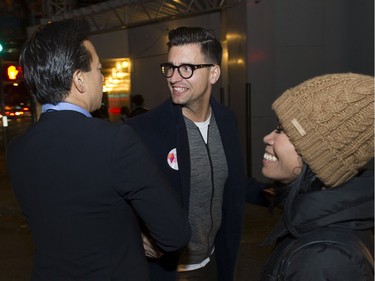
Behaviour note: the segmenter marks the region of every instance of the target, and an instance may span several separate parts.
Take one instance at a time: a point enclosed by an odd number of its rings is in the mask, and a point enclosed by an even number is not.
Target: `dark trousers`
[[[217,281],[217,267],[216,263],[215,254],[214,254],[210,256],[210,261],[205,267],[194,270],[182,272],[178,272],[177,277],[177,281]]]

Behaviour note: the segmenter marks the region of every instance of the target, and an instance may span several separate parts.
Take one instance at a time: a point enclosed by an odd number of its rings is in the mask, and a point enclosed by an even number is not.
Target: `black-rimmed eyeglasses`
[[[182,78],[187,79],[191,78],[193,74],[196,69],[204,68],[214,66],[214,64],[199,64],[195,65],[191,64],[182,64],[178,66],[168,63],[165,63],[161,64],[161,71],[163,75],[167,78],[168,78],[172,77],[175,69],[177,68],[179,73]]]

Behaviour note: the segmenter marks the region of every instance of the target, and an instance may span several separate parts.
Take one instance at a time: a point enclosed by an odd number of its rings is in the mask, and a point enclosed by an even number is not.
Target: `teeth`
[[[180,92],[184,91],[185,88],[180,87],[176,88],[178,87],[174,87],[174,90]]]
[[[277,158],[274,156],[268,153],[265,153],[264,155],[264,159],[271,161],[277,161]]]

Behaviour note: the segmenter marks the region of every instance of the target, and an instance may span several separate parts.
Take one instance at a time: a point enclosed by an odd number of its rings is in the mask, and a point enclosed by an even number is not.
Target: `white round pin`
[[[170,167],[175,170],[178,170],[177,152],[176,148],[174,148],[168,153],[167,157],[167,161]]]

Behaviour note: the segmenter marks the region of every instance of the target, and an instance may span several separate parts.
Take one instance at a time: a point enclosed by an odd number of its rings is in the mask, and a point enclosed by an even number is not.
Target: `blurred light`
[[[123,61],[122,63],[122,67],[125,68],[127,68],[129,65],[129,61]]]
[[[226,35],[226,40],[231,41],[243,39],[243,36],[239,35],[241,34],[235,33],[229,33],[227,34]]]
[[[115,92],[120,93],[123,91],[130,91],[130,65],[131,67],[130,60],[127,58],[123,59],[122,59],[115,61],[110,69],[109,75],[104,77],[103,91],[108,93],[111,92]]]
[[[121,109],[116,107],[112,107],[114,108],[110,108],[109,111],[110,113],[115,114],[120,114],[121,113]]]
[[[7,75],[9,80],[16,80],[17,76],[19,72],[19,71],[15,65],[11,65],[7,67]]]

